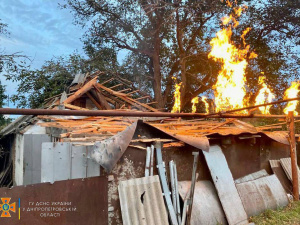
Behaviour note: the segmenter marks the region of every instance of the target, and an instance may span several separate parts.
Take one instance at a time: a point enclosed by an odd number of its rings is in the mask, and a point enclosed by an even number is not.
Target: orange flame
[[[265,81],[265,77],[261,76],[260,78],[259,76],[259,83],[262,87],[259,91],[259,92],[255,100],[255,105],[263,104],[272,102],[275,97],[275,96],[267,86],[264,81]],[[272,105],[267,105],[269,106],[259,107],[259,109],[262,114],[270,114],[270,111],[269,111]]]
[[[299,82],[292,82],[290,87],[285,91],[284,95],[284,99],[295,98],[298,96],[300,84]],[[287,103],[287,105],[283,110],[285,114],[288,114],[289,111],[294,111],[294,115],[298,115],[298,112],[295,111],[297,105],[299,101],[295,100],[296,101],[291,101]]]
[[[207,100],[207,97],[206,96],[202,96],[201,100],[204,102],[207,115],[209,112],[209,104]]]
[[[222,68],[218,75],[217,81],[213,88],[215,91],[215,102],[217,111],[230,110],[245,107],[245,102],[244,98],[246,94],[245,83],[246,80],[245,75],[245,70],[248,63],[245,58],[248,53],[250,58],[255,58],[257,55],[249,50],[250,46],[246,44],[244,49],[237,48],[231,40],[232,33],[232,29],[238,25],[238,22],[235,18],[240,16],[244,8],[239,7],[234,9],[233,14],[227,17],[222,18],[223,25],[229,25],[218,32],[217,31],[216,37],[212,39],[210,43],[212,47],[211,51],[208,57],[214,60],[223,63]],[[241,37],[244,42],[245,30]]]
[[[180,101],[181,95],[180,91],[181,85],[181,83],[177,84],[175,84],[175,86],[174,99],[175,99],[173,107],[171,112],[174,113],[180,112],[181,108],[181,99]]]
[[[192,113],[196,113],[196,105],[199,101],[198,102],[198,97],[196,97],[192,99],[191,103],[193,104],[192,107]]]

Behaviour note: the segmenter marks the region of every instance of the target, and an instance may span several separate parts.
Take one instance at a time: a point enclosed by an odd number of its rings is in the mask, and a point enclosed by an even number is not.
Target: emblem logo
[[[11,204],[10,203],[11,198],[1,198],[2,204],[0,204],[0,212],[2,211],[1,217],[11,217],[10,211],[14,212],[15,214],[16,210],[16,204],[15,202]]]

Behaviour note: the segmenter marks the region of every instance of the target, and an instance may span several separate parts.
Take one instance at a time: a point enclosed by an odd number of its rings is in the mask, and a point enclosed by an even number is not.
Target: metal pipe
[[[192,153],[194,157],[193,170],[191,185],[191,189],[190,196],[188,204],[189,204],[189,209],[187,215],[187,225],[190,225],[191,223],[191,219],[193,203],[194,193],[195,186],[196,180],[196,176],[197,178],[196,172],[198,164],[199,156],[199,152],[194,152]]]
[[[153,176],[153,172],[154,158],[154,147],[155,146],[151,145],[151,153],[150,168],[150,176]]]
[[[174,210],[170,194],[171,194],[169,189],[166,174],[166,172],[163,160],[162,159],[162,146],[163,148],[162,142],[155,142],[156,155],[158,172],[159,174],[161,184],[164,197],[165,197],[165,201],[167,209],[168,210],[172,225],[178,225],[178,222],[176,216],[175,210]]]
[[[245,114],[247,115],[239,114],[220,114],[214,115],[199,113],[181,113],[159,112],[142,112],[130,111],[108,110],[67,110],[45,109],[27,109],[5,108],[0,108],[0,114],[25,115],[55,115],[68,116],[66,115],[73,116],[113,116],[136,117],[169,117],[202,118],[286,118],[286,115],[273,115],[251,114]],[[300,118],[300,115],[294,117],[296,118]]]
[[[145,172],[145,177],[148,177],[150,173],[150,159],[151,151],[150,147],[147,147],[146,153],[147,151],[146,155],[146,159]]]
[[[174,162],[172,159],[169,163],[170,174],[171,186],[172,199],[173,205],[175,212],[176,214],[177,212],[176,196],[175,187],[174,172],[174,167],[173,169],[174,163]]]
[[[175,161],[173,164],[174,176],[175,192],[176,206],[176,210],[178,211],[176,211],[178,222],[180,225],[181,223],[181,218],[180,203],[179,197],[178,184],[177,169]]]
[[[188,210],[188,203],[190,196],[191,188],[191,184],[189,188],[189,189],[186,194],[183,200],[184,200],[184,205],[182,213],[181,225],[185,225],[186,223],[186,217]],[[196,173],[196,179],[194,180],[197,180],[199,175],[200,174]]]
[[[292,173],[293,192],[294,200],[297,201],[299,200],[299,189],[298,170],[297,161],[296,146],[295,135],[294,118],[294,114],[293,110],[288,112],[287,121],[289,129],[289,133],[290,149]]]

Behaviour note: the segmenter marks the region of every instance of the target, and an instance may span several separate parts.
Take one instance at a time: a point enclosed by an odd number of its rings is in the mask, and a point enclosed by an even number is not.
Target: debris
[[[291,182],[293,181],[292,177],[292,173],[291,158],[282,158],[281,160],[280,158],[280,163],[284,170],[288,178]],[[298,181],[300,178],[300,172],[298,167],[297,166],[298,174],[297,172],[298,176]]]
[[[263,177],[270,175],[266,172],[266,170],[264,169],[259,171],[258,171],[254,173],[250,174],[235,180],[235,184],[237,184],[253,180]]]
[[[248,222],[246,213],[240,197],[237,190],[230,170],[229,169],[226,159],[221,149],[218,145],[214,145],[210,147],[210,151],[208,152],[203,151],[204,155],[214,183],[223,208],[229,225],[234,224],[244,224]]]
[[[153,176],[153,172],[154,158],[154,151],[155,149],[153,145],[151,145],[151,153],[150,168],[150,176]]]
[[[269,160],[271,168],[273,172],[277,176],[283,187],[287,193],[292,193],[292,186],[291,182],[288,178],[280,163],[280,160]]]
[[[155,145],[156,153],[157,165],[159,173],[159,175],[166,203],[169,214],[171,220],[171,224],[174,225],[178,225],[178,221],[177,220],[175,211],[173,207],[170,195],[170,191],[168,187],[166,175],[166,173],[163,161],[162,160],[162,155],[161,151],[162,147],[162,143],[160,142],[156,142]]]
[[[254,216],[259,214],[268,209],[276,209],[284,207],[288,205],[289,201],[286,193],[280,182],[275,174],[270,176],[266,176],[253,180],[240,183],[236,185],[239,194],[243,203],[245,210],[247,213],[248,217]]]
[[[123,223],[125,225],[138,225],[143,224],[164,225],[168,225],[168,217],[164,203],[159,177],[157,175],[151,176],[123,181],[120,181],[118,188],[119,192],[120,201]]]
[[[206,225],[227,224],[227,222],[219,199],[214,186],[210,181],[205,181],[197,181],[195,185],[195,189],[193,205],[193,210],[191,216],[191,225],[205,224]],[[180,181],[179,184],[179,192],[182,199],[185,199],[185,196],[188,196],[188,191],[190,193],[191,181]]]
[[[187,224],[190,225],[191,219],[191,217],[193,206],[194,193],[196,180],[197,175],[196,172],[198,164],[199,156],[199,152],[193,152],[194,160],[193,167],[192,178],[190,191],[190,195],[188,201],[188,207],[189,205],[187,212]]]
[[[150,147],[147,147],[146,161],[145,172],[145,177],[148,177],[150,173],[149,169],[150,165],[150,161],[151,151]]]

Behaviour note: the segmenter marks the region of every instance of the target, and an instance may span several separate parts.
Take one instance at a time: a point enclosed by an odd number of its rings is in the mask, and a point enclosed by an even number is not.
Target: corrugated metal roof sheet
[[[152,176],[146,177],[123,181],[120,181],[119,188],[118,186],[121,207],[123,224],[126,225],[165,225],[169,224],[168,221],[168,217],[163,198],[159,177],[157,176]]]
[[[288,135],[286,131],[276,131],[272,132],[261,132],[266,135],[270,138],[274,140],[283,144],[289,145],[290,144],[288,139]]]
[[[267,209],[275,209],[286,206],[289,202],[286,194],[284,189],[281,184],[276,175],[274,175],[263,177],[255,180],[242,183],[236,185],[237,188],[248,216],[253,216],[259,214]]]
[[[76,84],[83,84],[85,80],[86,76],[86,74],[79,73],[78,72],[75,76],[74,80],[72,81],[71,85]]]
[[[235,120],[231,122],[235,126],[219,126],[223,123],[212,122],[208,122],[201,125],[192,123],[187,120],[176,123],[171,123],[168,128],[168,123],[165,123],[163,127],[162,124],[148,124],[177,139],[197,148],[205,151],[209,151],[209,143],[207,137],[214,135],[219,135],[223,136],[234,135],[236,136],[244,134],[263,134],[274,140],[283,144],[289,145],[286,131],[276,131],[272,132],[266,131],[262,131],[252,125],[239,120]]]
[[[0,132],[1,137],[2,136],[5,136],[9,134],[13,133],[21,127],[22,125],[27,126],[29,122],[33,117],[34,116],[28,115],[24,116],[21,116],[19,117],[7,126],[3,128]]]
[[[250,174],[235,180],[236,185],[237,184],[253,180],[266,176],[270,175],[266,172],[266,170],[264,169],[259,171],[258,171],[254,173]]]

